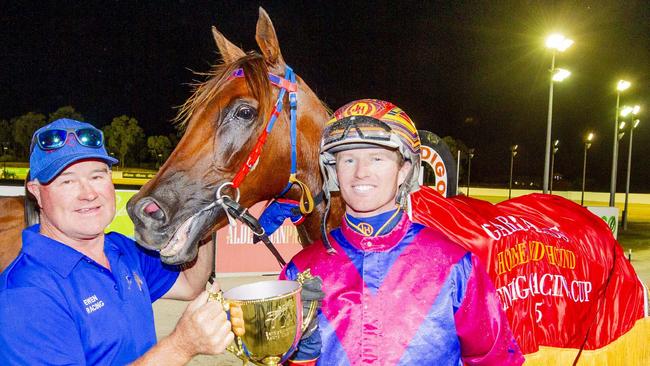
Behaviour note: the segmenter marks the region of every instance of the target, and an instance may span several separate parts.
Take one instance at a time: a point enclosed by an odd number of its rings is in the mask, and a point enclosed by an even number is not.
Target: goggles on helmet
[[[30,151],[33,151],[34,146],[37,146],[43,150],[55,150],[64,146],[69,135],[69,134],[73,134],[80,145],[93,148],[99,148],[103,146],[104,142],[104,137],[102,131],[94,128],[80,128],[78,129],[47,129],[40,132],[35,135],[31,145]]]
[[[378,145],[396,149],[399,146],[391,139],[392,131],[389,125],[381,121],[371,117],[363,116],[352,116],[334,122],[327,126],[323,133],[322,146],[321,151],[326,151],[332,153],[344,150],[361,147],[367,145]]]

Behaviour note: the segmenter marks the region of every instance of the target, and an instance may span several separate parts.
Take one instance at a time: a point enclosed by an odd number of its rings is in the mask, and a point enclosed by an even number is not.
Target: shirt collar
[[[369,237],[379,236],[389,232],[397,225],[401,218],[402,211],[399,207],[371,217],[364,217],[358,218],[348,213],[345,213],[345,218],[349,227],[363,235]]]
[[[23,230],[22,235],[23,252],[35,260],[54,270],[63,277],[67,277],[81,259],[86,258],[84,254],[63,243],[43,235],[40,232],[40,223],[29,227]],[[107,246],[106,244],[104,250],[110,249],[120,252],[119,248],[109,240]]]
[[[364,251],[384,251],[396,246],[406,234],[410,226],[410,221],[407,214],[402,214],[400,220],[392,230],[384,235],[382,235],[375,237],[367,237],[350,227],[343,217],[342,222],[340,229],[344,237],[355,247]]]

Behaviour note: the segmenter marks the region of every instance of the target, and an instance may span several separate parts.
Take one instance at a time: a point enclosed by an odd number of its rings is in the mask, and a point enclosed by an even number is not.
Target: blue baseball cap
[[[118,162],[118,160],[108,155],[103,142],[103,134],[96,128],[90,124],[70,119],[64,118],[52,122],[36,131],[32,137],[32,149],[30,157],[30,166],[29,179],[34,179],[44,184],[51,182],[57,176],[68,166],[78,161],[88,159],[97,159],[103,161],[110,167]],[[101,146],[97,147],[82,146],[72,133],[68,133],[64,144],[59,148],[44,150],[36,142],[37,136],[44,131],[58,129],[72,131],[84,128],[89,128],[99,131],[102,138]]]

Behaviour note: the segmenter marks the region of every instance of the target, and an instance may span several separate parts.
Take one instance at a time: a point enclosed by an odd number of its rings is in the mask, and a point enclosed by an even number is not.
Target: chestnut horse
[[[0,272],[9,265],[9,264],[17,255],[21,247],[21,232],[25,226],[24,217],[24,197],[0,197]]]
[[[13,260],[18,254],[21,248],[21,232],[26,226],[34,224],[39,221],[37,204],[32,195],[25,190],[27,196],[9,197],[0,197],[0,272],[2,272]]]
[[[288,85],[287,66],[282,56],[274,28],[267,14],[261,8],[256,30],[256,39],[262,54],[246,53],[234,45],[213,27],[213,35],[224,62],[213,69],[208,80],[197,86],[194,94],[183,106],[179,118],[185,132],[177,147],[153,179],[143,186],[127,205],[128,212],[135,225],[136,240],[143,246],[160,251],[163,261],[170,263],[182,263],[193,259],[196,253],[198,240],[227,223],[224,208],[218,205],[212,207],[217,189],[223,185],[231,183],[265,129],[270,115],[275,114],[277,119],[261,151],[261,156],[239,187],[242,205],[248,207],[257,202],[273,198],[287,186],[291,168],[290,123],[290,107],[286,104],[282,112],[272,114],[273,104],[281,93],[280,88],[272,85],[269,78],[277,78],[280,84]],[[328,110],[304,81],[295,77],[297,142],[296,177],[312,192],[319,192],[322,184],[318,163],[320,134],[328,118]],[[298,229],[301,242],[307,244],[320,237],[320,218],[325,205],[318,205]],[[298,200],[303,192],[299,185],[294,185],[284,196]],[[331,218],[340,217],[341,205],[336,203]],[[185,235],[190,236],[185,247],[178,238]],[[244,77],[233,77],[243,72]]]

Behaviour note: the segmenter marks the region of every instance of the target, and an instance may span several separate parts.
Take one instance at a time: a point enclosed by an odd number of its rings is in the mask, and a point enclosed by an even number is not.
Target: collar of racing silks
[[[403,211],[399,208],[394,209],[374,216],[358,218],[346,213],[345,216],[345,220],[348,226],[354,231],[366,237],[376,237],[390,232],[397,224],[400,220]]]

